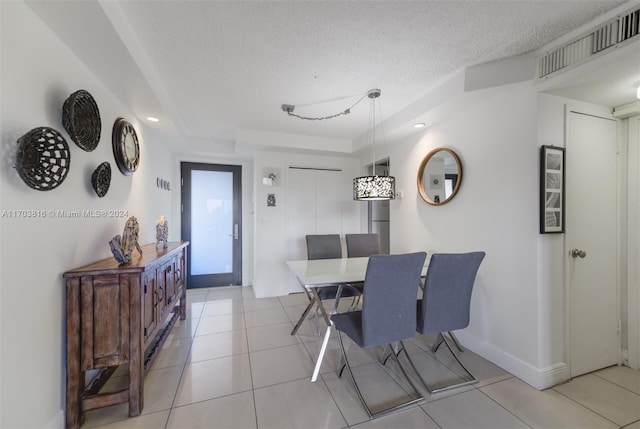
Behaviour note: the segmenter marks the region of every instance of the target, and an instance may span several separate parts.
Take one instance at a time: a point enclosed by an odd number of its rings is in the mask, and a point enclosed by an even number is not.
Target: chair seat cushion
[[[362,318],[362,311],[350,311],[352,312],[341,313],[332,315],[331,317],[336,329],[342,332],[352,339],[357,344],[361,347],[367,347],[363,341]]]
[[[337,292],[338,286],[326,286],[324,287],[318,288],[318,295],[321,300],[335,299]],[[353,297],[362,295],[361,291],[354,287],[349,285],[344,285],[341,294],[341,298],[348,297]]]

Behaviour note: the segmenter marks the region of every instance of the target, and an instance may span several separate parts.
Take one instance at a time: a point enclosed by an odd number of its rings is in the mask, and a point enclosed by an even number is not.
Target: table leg
[[[291,335],[295,335],[302,324],[305,320],[309,312],[312,308],[315,302],[315,298],[310,298],[313,300],[311,300],[293,329],[291,333]]]
[[[296,334],[298,330],[306,318],[309,312],[313,307],[314,303],[318,303],[320,302],[317,296],[310,292],[308,288],[304,284],[300,283],[309,300],[309,304],[308,305],[299,319],[291,333],[292,336]]]
[[[312,377],[311,381],[316,382],[322,363],[328,342],[330,337],[333,324],[329,316],[323,306],[317,294],[317,291],[314,287],[313,292],[316,298],[322,314],[324,318],[327,323],[327,327],[319,354],[317,360]],[[334,306],[332,310],[332,314],[336,313],[343,287],[341,283],[337,288],[336,298],[334,302]]]
[[[318,377],[321,366],[328,342],[331,334],[332,322],[328,322],[330,323],[327,327],[323,341],[317,360],[311,380],[311,382],[316,382]]]
[[[321,313],[327,325],[327,326],[331,326],[330,315],[326,311],[320,299],[316,288],[312,288],[312,292]],[[343,287],[343,284],[339,284],[338,287],[335,300],[334,305],[332,309],[331,314],[335,314],[336,313]]]

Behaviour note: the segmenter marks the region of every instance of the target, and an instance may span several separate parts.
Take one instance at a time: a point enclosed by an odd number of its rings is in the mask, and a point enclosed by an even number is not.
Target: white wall
[[[470,326],[459,335],[469,347],[531,382],[538,376],[540,361],[538,354],[539,319],[538,264],[538,202],[537,97],[531,82],[483,90],[469,94],[452,93],[450,98],[461,97],[456,113],[433,124],[421,135],[411,137],[391,146],[391,174],[396,177],[397,189],[403,192],[404,198],[391,201],[391,253],[422,250],[444,252],[485,251],[487,255],[480,268],[473,295]],[[461,157],[464,173],[459,193],[451,202],[440,206],[429,206],[421,200],[416,184],[418,167],[424,156],[435,147],[450,147]]]
[[[540,336],[539,341],[539,360],[541,368],[554,368],[558,371],[565,369],[565,344],[566,326],[565,313],[566,305],[564,283],[564,234],[547,234],[538,236],[538,252],[539,258],[538,275],[538,287],[540,292],[539,321]],[[565,107],[568,100],[545,94],[538,94],[538,146],[551,145],[565,148]],[[563,377],[569,375],[559,375]]]
[[[1,2],[1,105],[2,167],[0,171],[0,204],[3,215],[0,220],[1,300],[1,428],[59,428],[64,426],[65,388],[65,310],[63,272],[111,255],[107,242],[116,234],[121,234],[127,217],[67,218],[56,216],[50,210],[125,210],[129,216],[137,216],[140,226],[140,244],[155,242],[155,222],[162,215],[170,217],[173,212],[172,195],[180,190],[175,185],[170,192],[156,188],[156,177],[170,179],[173,175],[173,159],[160,135],[151,132],[147,125],[139,122],[85,66],[22,2]],[[13,168],[17,138],[37,126],[50,126],[62,132],[71,148],[70,172],[60,188],[45,192],[33,190],[24,184]],[[82,88],[92,93],[100,110],[102,130],[99,146],[92,152],[84,152],[72,142],[61,124],[62,104],[69,94]],[[119,116],[126,117],[136,128],[142,150],[139,170],[132,176],[124,177],[116,167],[111,146],[111,132],[114,121]],[[98,198],[90,186],[91,173],[102,161],[110,161],[112,168],[111,188],[105,198]],[[36,218],[15,218],[8,215],[10,211],[44,209],[48,216]],[[177,240],[180,234],[175,220],[171,220],[170,239]]]
[[[264,151],[257,154],[255,160],[255,184],[254,203],[255,225],[254,260],[254,290],[256,297],[263,297],[285,295],[291,292],[302,291],[285,263],[289,253],[287,248],[288,244],[286,238],[288,233],[287,190],[288,170],[289,166],[340,169],[344,186],[342,194],[342,207],[344,223],[341,231],[335,231],[343,235],[352,232],[360,232],[360,210],[366,210],[366,205],[352,200],[352,178],[360,174],[359,162],[356,158],[327,156],[315,156]],[[262,176],[265,168],[270,169],[278,168],[282,175],[279,187],[262,185]],[[276,194],[277,207],[267,207],[266,198],[269,193]]]
[[[637,262],[640,258],[640,116],[634,116],[625,121],[628,143],[628,192],[627,196],[628,210],[628,218],[627,265],[628,299],[626,303],[628,330],[628,351],[629,365],[636,370],[640,367],[640,316],[639,312],[640,294],[640,269]]]

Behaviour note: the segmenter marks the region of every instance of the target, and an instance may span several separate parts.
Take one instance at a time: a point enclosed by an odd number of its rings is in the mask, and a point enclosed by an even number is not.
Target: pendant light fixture
[[[353,179],[353,199],[361,201],[384,200],[390,200],[395,198],[395,178],[388,175],[382,175],[380,176],[376,174],[375,144],[376,110],[375,101],[381,94],[380,89],[372,89],[368,91],[367,95],[371,100],[370,115],[369,119],[370,123],[370,128],[369,135],[372,148],[372,175],[357,177]]]

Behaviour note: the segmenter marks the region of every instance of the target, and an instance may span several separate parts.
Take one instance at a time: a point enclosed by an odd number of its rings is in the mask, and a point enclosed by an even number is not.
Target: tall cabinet
[[[286,191],[287,198],[286,211],[286,260],[298,260],[307,258],[305,235],[309,234],[339,234],[343,237],[346,232],[359,232],[359,205],[352,200],[352,177],[339,169],[328,169],[305,167],[289,167],[287,172]],[[300,286],[294,275],[288,275],[288,291],[295,292],[300,291]]]
[[[134,251],[133,259],[130,264],[121,266],[112,257],[66,272],[66,349],[67,369],[66,382],[66,428],[78,428],[84,422],[84,411],[122,403],[129,403],[129,416],[139,415],[143,407],[143,383],[145,371],[150,367],[162,346],[169,331],[178,319],[186,319],[186,274],[187,242],[171,243],[164,249],[157,249],[155,244],[142,246],[142,257]],[[117,368],[125,363],[129,367],[129,386],[117,392],[100,393],[100,389]],[[91,381],[87,382],[88,374],[92,376]]]

